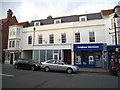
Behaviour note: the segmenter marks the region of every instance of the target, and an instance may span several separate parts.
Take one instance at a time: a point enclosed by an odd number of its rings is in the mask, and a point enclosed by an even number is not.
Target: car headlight
[[[35,64],[35,66],[39,66],[39,64]]]

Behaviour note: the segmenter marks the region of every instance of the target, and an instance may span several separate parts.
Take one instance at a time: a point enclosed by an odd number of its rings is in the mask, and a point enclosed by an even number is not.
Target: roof
[[[5,19],[0,19],[0,21],[5,22],[8,20],[7,18]]]
[[[61,19],[61,23],[72,22],[74,22],[79,21],[79,17],[82,16],[86,16],[87,18],[87,20],[93,20],[98,19],[102,19],[101,13],[94,13],[90,14],[86,14],[80,15],[75,15],[67,16],[59,17],[48,19],[35,20],[31,21],[30,26],[34,26],[34,22],[40,22],[42,26],[43,25],[54,24],[54,20],[57,19]]]
[[[12,26],[15,25],[24,26],[29,24],[29,22],[27,20],[26,22],[22,22],[13,24]]]
[[[109,15],[115,12],[114,11],[113,9],[108,9],[110,10],[101,10],[101,13],[104,15]]]
[[[113,13],[114,13],[114,12],[116,8],[120,8],[120,6],[118,5],[114,7],[114,9],[105,10],[101,10],[101,13],[104,15],[109,15]]]

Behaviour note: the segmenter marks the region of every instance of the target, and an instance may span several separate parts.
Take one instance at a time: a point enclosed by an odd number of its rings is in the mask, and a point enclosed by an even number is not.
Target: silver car
[[[70,74],[73,72],[76,72],[80,69],[76,66],[70,65],[65,64],[62,60],[48,60],[44,62],[41,62],[41,68],[43,68],[46,72],[47,70],[47,72],[51,70],[60,71],[65,71]]]

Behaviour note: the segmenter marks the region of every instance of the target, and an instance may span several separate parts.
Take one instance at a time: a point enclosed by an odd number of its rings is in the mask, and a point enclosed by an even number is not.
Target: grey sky
[[[0,19],[2,18],[6,18],[6,14],[8,9],[12,9],[13,13],[17,18],[19,22],[29,21],[33,20],[42,19],[46,19],[48,15],[52,15],[53,17],[57,17],[69,15],[77,15],[85,13],[89,13],[100,12],[101,10],[112,9],[118,4],[119,0],[1,0],[0,5],[0,12],[2,12],[1,16],[0,14]]]

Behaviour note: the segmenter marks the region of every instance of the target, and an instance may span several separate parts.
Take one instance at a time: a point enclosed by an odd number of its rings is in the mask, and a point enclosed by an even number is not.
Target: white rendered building
[[[13,63],[14,63],[17,57],[32,59],[37,61],[40,62],[51,59],[58,59],[68,63],[69,64],[76,65],[80,67],[108,67],[109,59],[110,59],[108,54],[112,52],[113,52],[114,54],[115,50],[111,50],[111,45],[115,46],[115,38],[113,21],[113,17],[116,12],[119,16],[120,14],[120,6],[116,6],[114,9],[106,10],[102,10],[101,12],[97,13],[68,16],[53,18],[50,16],[46,19],[38,20],[34,20],[29,23],[20,23],[16,25],[10,26],[9,31],[8,50],[6,50],[6,62],[10,62],[12,59]],[[118,48],[119,50],[120,40],[120,29],[116,28],[117,32],[117,41],[118,46],[113,48]],[[118,17],[115,22],[116,22],[116,27],[120,27],[120,18]]]

